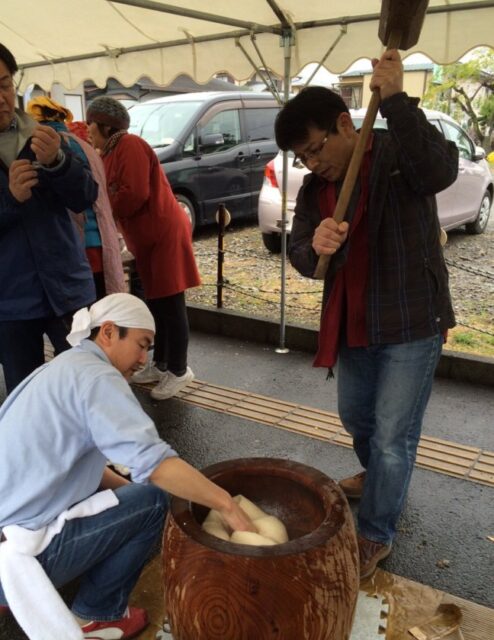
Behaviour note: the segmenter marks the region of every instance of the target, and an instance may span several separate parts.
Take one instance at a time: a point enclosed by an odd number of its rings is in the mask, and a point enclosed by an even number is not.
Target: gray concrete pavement
[[[393,554],[382,564],[387,570],[487,606],[494,607],[494,545],[486,537],[494,534],[494,489],[418,468],[414,473]],[[183,457],[196,466],[203,467],[216,461],[239,457],[267,456],[288,458],[314,466],[337,480],[360,469],[352,451],[303,436],[189,405],[175,399],[159,403],[151,400],[146,392],[137,391],[140,401],[156,422],[161,435],[176,447]],[[324,371],[311,368],[311,357],[305,353],[276,354],[272,348],[203,334],[194,333],[191,341],[189,362],[199,379],[336,412],[336,381],[326,381]],[[494,431],[492,425],[494,394],[491,389],[441,379],[436,381],[425,419],[424,434],[494,451]],[[442,570],[436,563],[447,559],[450,565]]]
[[[409,494],[392,555],[381,564],[386,570],[487,606],[494,607],[494,544],[486,537],[494,535],[494,490],[486,486],[417,468],[414,472]],[[155,421],[160,435],[174,446],[186,460],[200,468],[221,460],[255,456],[288,458],[316,467],[336,480],[360,469],[352,450],[195,406],[177,399],[161,402],[153,401],[145,391],[136,390],[136,394],[143,407]],[[300,351],[279,355],[270,347],[195,332],[191,338],[189,362],[199,380],[336,412],[336,382],[325,380],[325,371],[311,367],[311,356]],[[492,425],[494,410],[494,394],[491,387],[480,387],[444,379],[437,379],[425,418],[424,434],[494,451],[494,431]],[[12,620],[0,621],[0,640],[21,640],[25,637]],[[450,565],[440,569],[437,563],[445,559]],[[71,589],[63,592],[70,601]],[[0,390],[0,400],[4,399],[4,391]]]
[[[287,354],[278,354],[272,346],[224,338],[214,335],[196,332],[192,337],[189,355],[189,360],[197,378],[213,383],[249,391],[330,411],[337,413],[336,380],[326,380],[326,370],[312,367],[312,356],[306,352],[292,351]],[[424,422],[423,434],[494,451],[494,392],[493,387],[469,384],[443,378],[436,378]]]
[[[493,533],[492,500],[493,490],[487,487],[416,468],[393,553],[382,565],[386,570],[487,606],[494,607],[493,544],[486,538]],[[172,444],[187,461],[201,468],[218,461],[241,457],[275,457],[288,458],[317,468],[333,478],[340,478],[359,469],[352,451],[308,438],[182,403],[178,400],[167,401],[168,410],[151,401],[146,393],[137,392],[145,409],[156,420],[161,436]],[[448,559],[450,566],[441,570],[435,563]],[[354,512],[357,505],[352,503]]]

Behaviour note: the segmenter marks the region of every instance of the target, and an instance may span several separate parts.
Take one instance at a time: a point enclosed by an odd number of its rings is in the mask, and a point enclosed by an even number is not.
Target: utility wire
[[[477,332],[494,337],[494,333],[465,324],[462,322],[458,322],[458,326],[460,326],[474,331]]]
[[[256,259],[271,263],[278,260],[279,256],[276,254],[272,254],[262,255],[254,250],[248,249],[235,250],[233,249],[226,249],[223,253],[234,255],[241,259],[245,259],[249,256],[255,257]],[[453,260],[446,258],[445,261],[448,266],[494,281],[494,272],[487,270],[463,264]],[[196,256],[201,257],[214,257],[214,254],[207,252],[196,252]]]
[[[451,260],[447,259],[445,261],[448,266],[459,269],[490,280],[494,280],[494,273],[473,267],[461,264]]]
[[[265,304],[277,307],[279,307],[279,301],[271,300],[262,296],[257,295],[247,290],[241,285],[229,282],[225,282],[223,285],[224,289],[234,292],[249,298],[257,300]],[[460,326],[475,332],[494,337],[494,333],[472,326],[458,320],[458,326]],[[293,309],[311,311],[319,311],[321,305],[310,306],[286,303],[286,306]],[[216,283],[202,283],[203,288],[204,287],[216,288]],[[295,293],[290,295],[299,295],[299,291]],[[266,293],[279,293],[277,292],[268,292]],[[259,290],[261,292],[265,292],[267,291]]]
[[[238,285],[228,282],[223,282],[223,288],[240,294],[259,301],[269,305],[279,307],[280,302],[256,295],[246,290],[242,285]],[[288,304],[285,306],[295,309],[299,309],[309,311],[317,311],[320,309],[320,305],[310,306]],[[214,283],[207,283],[203,282],[201,286],[203,287],[216,288],[218,284]]]
[[[279,307],[280,301],[271,300],[260,295],[257,295],[244,286],[225,279],[223,287],[231,292],[236,293],[274,307]],[[279,259],[276,254],[261,255],[256,251],[248,249],[235,250],[229,249],[223,253],[236,256],[239,259],[247,259],[251,257],[271,263]],[[456,261],[446,258],[445,262],[450,267],[467,272],[486,279],[494,281],[494,273],[489,271],[460,263]],[[489,331],[472,326],[458,320],[458,325],[475,332],[494,337],[494,333]],[[315,290],[308,290],[292,292],[287,293],[288,296],[293,297],[315,294],[320,294],[322,291],[322,287]],[[287,308],[311,311],[318,311],[321,305],[312,306],[308,306],[286,303]],[[257,292],[269,295],[280,295],[280,289],[270,289],[256,288]],[[196,257],[214,258],[215,254],[208,252],[196,252]],[[201,286],[207,287],[216,288],[218,283],[205,283]]]

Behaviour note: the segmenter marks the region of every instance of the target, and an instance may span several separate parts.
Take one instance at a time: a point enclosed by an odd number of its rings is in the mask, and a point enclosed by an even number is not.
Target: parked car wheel
[[[262,237],[264,245],[269,252],[275,254],[281,254],[281,235],[274,233],[262,233]]]
[[[196,223],[196,213],[195,208],[191,200],[184,195],[179,193],[180,194],[175,194],[175,196],[180,205],[181,205],[190,221],[191,221],[192,229],[194,231]]]
[[[480,234],[484,232],[487,226],[489,219],[492,201],[492,197],[490,193],[486,191],[482,199],[477,218],[474,222],[465,224],[465,226],[467,233],[472,234]]]

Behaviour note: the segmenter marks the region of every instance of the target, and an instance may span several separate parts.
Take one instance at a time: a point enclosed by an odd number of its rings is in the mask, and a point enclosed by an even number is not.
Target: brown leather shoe
[[[353,476],[340,480],[338,484],[344,493],[348,498],[360,498],[362,494],[366,475],[365,470]]]
[[[372,575],[376,568],[379,561],[387,557],[390,553],[392,548],[392,544],[384,544],[372,541],[359,535],[358,538],[359,556],[360,562],[360,579],[362,580]]]

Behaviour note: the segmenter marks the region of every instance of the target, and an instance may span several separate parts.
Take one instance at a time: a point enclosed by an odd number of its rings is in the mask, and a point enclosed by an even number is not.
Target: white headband
[[[101,326],[105,321],[110,321],[121,327],[145,329],[155,332],[155,323],[152,315],[144,302],[131,294],[123,293],[117,293],[106,296],[92,305],[89,309],[83,308],[78,311],[74,315],[70,334],[66,338],[71,346],[78,346],[82,340],[89,336],[93,328]]]

